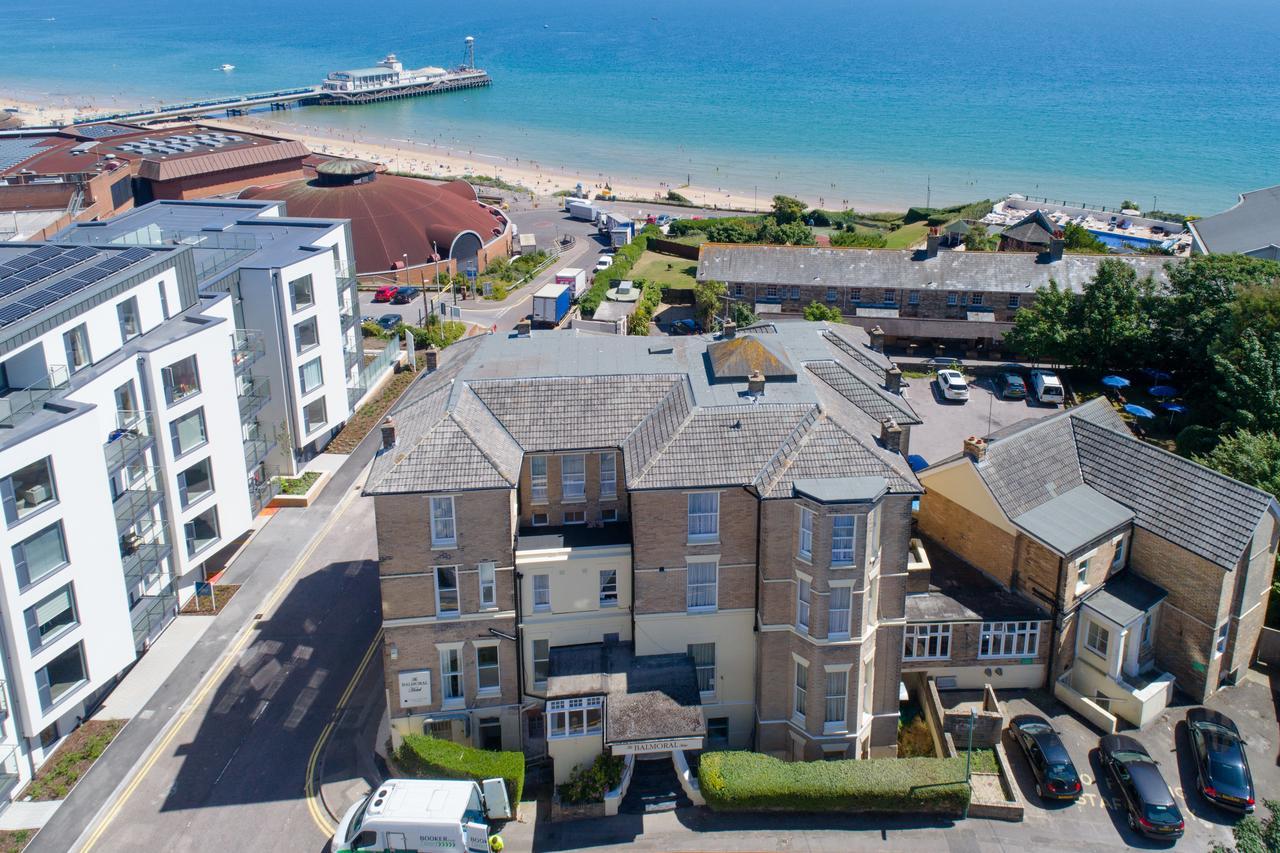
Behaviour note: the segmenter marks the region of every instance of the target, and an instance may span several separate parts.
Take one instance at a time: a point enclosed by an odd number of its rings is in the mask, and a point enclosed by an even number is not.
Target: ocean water
[[[990,0],[900,0],[896,3],[832,0],[780,4],[771,0],[706,0],[690,3],[488,0],[484,3],[302,0],[136,0],[124,6],[88,4],[82,0],[0,0],[7,35],[0,56],[0,92],[106,107],[316,84],[329,70],[370,65],[392,50],[410,66],[460,63],[465,35],[475,35],[477,65],[490,71],[496,83],[487,89],[352,108],[313,108],[265,117],[358,135],[433,142],[482,154],[501,154],[610,177],[716,186],[761,196],[791,191],[836,208],[846,201],[874,207],[953,203],[1012,192],[1114,206],[1127,197],[1143,206],[1205,214],[1229,206],[1239,192],[1280,181],[1280,4],[1275,0],[1162,0],[1153,4],[1082,0],[1072,4],[1012,4]]]

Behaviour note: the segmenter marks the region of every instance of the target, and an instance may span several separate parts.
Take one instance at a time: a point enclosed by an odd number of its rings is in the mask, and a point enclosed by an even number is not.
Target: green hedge
[[[579,305],[584,315],[592,315],[604,299],[608,290],[616,286],[615,282],[626,279],[631,269],[646,249],[649,238],[662,236],[662,232],[654,225],[648,225],[628,244],[618,249],[610,266],[595,275],[592,286],[579,298]]]
[[[658,283],[643,281],[636,282],[641,288],[641,296],[636,309],[628,319],[628,335],[646,336],[649,334],[649,326],[660,303],[662,290]]]
[[[964,758],[908,758],[799,762],[787,762],[758,753],[728,751],[705,753],[700,760],[699,780],[702,793],[711,808],[724,811],[747,811],[848,812],[962,814],[968,805],[970,792],[964,781]]]
[[[407,774],[422,778],[470,779],[477,781],[492,778],[503,778],[513,807],[521,801],[525,776],[525,756],[521,752],[483,750],[423,735],[407,735],[396,755],[396,762]]]

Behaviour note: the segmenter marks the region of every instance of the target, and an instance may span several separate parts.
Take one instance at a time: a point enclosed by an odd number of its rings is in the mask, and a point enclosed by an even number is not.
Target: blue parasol
[[[1138,418],[1151,419],[1155,417],[1155,413],[1148,409],[1139,405],[1133,404],[1127,404],[1122,407],[1124,411]]]
[[[1155,385],[1148,390],[1152,397],[1171,397],[1175,396],[1179,393],[1179,389],[1173,386],[1165,385]]]
[[[910,454],[907,458],[910,467],[913,472],[921,471],[929,465],[925,458],[917,454]]]
[[[1127,387],[1131,384],[1126,378],[1116,375],[1108,375],[1101,378],[1101,383],[1105,386],[1117,389]]]

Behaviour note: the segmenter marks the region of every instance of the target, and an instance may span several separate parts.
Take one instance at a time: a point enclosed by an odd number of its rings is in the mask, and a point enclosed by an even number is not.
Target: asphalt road
[[[328,843],[303,792],[313,747],[335,713],[340,699],[379,630],[381,620],[372,501],[356,498],[342,507],[276,607],[261,614],[248,645],[214,688],[193,698],[194,711],[162,747],[134,790],[109,816],[111,820],[92,850],[257,850],[322,851]],[[345,715],[355,720],[382,715],[382,690],[355,690]]]

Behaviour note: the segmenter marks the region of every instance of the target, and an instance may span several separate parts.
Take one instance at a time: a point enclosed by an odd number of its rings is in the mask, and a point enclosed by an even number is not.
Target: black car
[[[407,304],[413,300],[421,292],[419,288],[410,286],[402,286],[397,289],[391,300],[392,304]]]
[[[1245,743],[1233,721],[1224,715],[1205,708],[1193,708],[1186,713],[1189,740],[1196,764],[1198,788],[1204,797],[1219,806],[1242,813],[1253,813],[1255,806],[1255,792],[1244,748]]]
[[[1082,792],[1082,785],[1078,774],[1057,732],[1047,720],[1036,715],[1019,715],[1010,720],[1010,731],[1024,752],[1036,780],[1036,792],[1041,798],[1073,801],[1079,798]]]
[[[1001,397],[1007,399],[1024,399],[1027,393],[1025,381],[1019,374],[1011,372],[1002,372],[996,376],[996,385]]]
[[[1183,835],[1185,823],[1173,797],[1154,760],[1140,743],[1132,737],[1117,734],[1103,737],[1100,742],[1101,761],[1109,772],[1124,801],[1130,828],[1151,838],[1174,839]]]
[[[403,322],[401,315],[392,313],[388,313],[380,316],[376,321],[379,326],[386,331],[393,331],[397,326]]]

